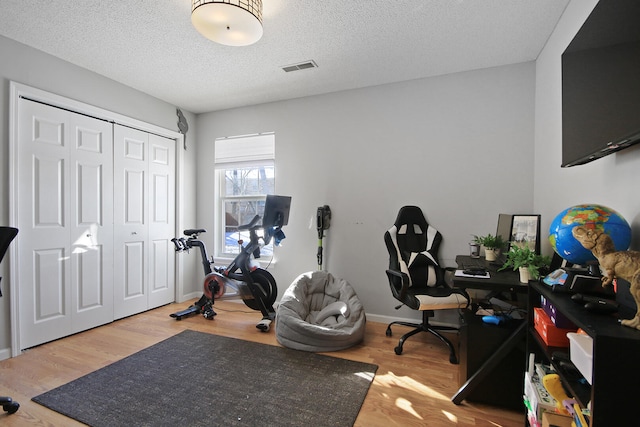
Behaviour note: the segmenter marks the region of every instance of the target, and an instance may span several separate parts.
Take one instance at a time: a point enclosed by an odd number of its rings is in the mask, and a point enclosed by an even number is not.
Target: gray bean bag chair
[[[366,320],[364,309],[354,290],[346,280],[336,278],[326,271],[313,271],[298,276],[285,292],[277,309],[275,333],[278,341],[281,345],[294,349],[315,352],[325,352],[346,349],[362,341],[364,337]]]

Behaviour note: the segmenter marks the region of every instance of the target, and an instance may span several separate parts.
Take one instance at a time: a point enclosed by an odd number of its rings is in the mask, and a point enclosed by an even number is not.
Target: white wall
[[[277,193],[293,196],[293,206],[284,246],[276,249],[277,263],[270,268],[279,283],[280,295],[298,274],[316,268],[316,238],[314,219],[316,206],[330,204],[334,216],[325,243],[325,267],[336,275],[348,279],[356,289],[368,313],[382,316],[413,317],[409,310],[394,311],[384,271],[388,259],[382,238],[402,204],[417,204],[423,208],[429,221],[443,233],[445,240],[440,253],[445,264],[452,266],[456,254],[468,252],[467,243],[471,234],[495,232],[498,213],[542,213],[543,236],[554,216],[568,206],[584,202],[605,204],[621,212],[633,226],[632,249],[640,249],[640,197],[636,196],[640,172],[640,147],[632,148],[588,164],[566,169],[561,169],[561,100],[560,55],[597,2],[593,0],[572,0],[536,63],[526,63],[199,115],[186,115],[191,125],[187,155],[185,189],[197,189],[198,193],[187,192],[185,227],[197,226],[213,230],[213,141],[218,137],[266,131],[276,131]],[[8,88],[10,79],[171,129],[176,129],[175,107],[100,76],[0,36],[0,52],[5,59],[0,64],[0,131],[2,136],[0,170],[0,224],[8,224]],[[10,343],[7,280],[2,281],[5,297],[0,300],[0,351]],[[200,282],[185,278],[197,295]],[[184,273],[200,275],[198,263]],[[8,279],[7,262],[3,262],[0,274]],[[543,252],[551,252],[548,242],[543,240]],[[197,214],[191,209],[197,196]],[[212,245],[212,233],[208,233],[207,244]]]
[[[165,128],[177,131],[176,107],[126,86],[6,38],[0,36],[0,99],[0,199],[2,203],[0,210],[0,225],[9,225],[9,168],[9,82],[14,81],[95,106]],[[195,222],[195,173],[193,165],[197,156],[195,140],[196,136],[195,125],[188,135],[187,141],[189,148],[185,155],[185,165],[182,184],[184,188],[185,223]],[[11,342],[9,305],[10,299],[8,257],[5,257],[0,268],[1,283],[3,296],[0,300],[0,360],[6,354]],[[184,287],[194,286],[194,290],[201,285],[200,280],[186,275]],[[184,268],[188,275],[195,273],[197,265],[195,261],[188,260]],[[185,112],[189,123],[195,123],[195,115]],[[19,233],[16,239],[20,239]]]
[[[441,231],[444,237],[441,253],[443,264],[455,267],[455,255],[469,253],[468,243],[472,234],[496,233],[498,213],[533,213],[534,63],[524,63],[407,82],[198,115],[198,194],[213,194],[213,160],[214,140],[218,137],[269,131],[276,132],[276,193],[293,196],[291,213],[283,247],[276,248],[277,264],[269,267],[278,282],[280,296],[298,274],[316,269],[317,233],[315,229],[315,213],[318,206],[329,204],[333,215],[325,243],[325,268],[337,276],[347,279],[355,288],[369,315],[416,317],[409,309],[395,310],[385,273],[389,261],[382,236],[393,223],[400,207],[409,204],[420,205],[432,225]],[[213,200],[209,197],[199,197],[197,226],[213,231]],[[212,233],[208,233],[208,246],[213,245]]]
[[[535,152],[535,173],[534,210],[542,214],[543,231],[548,232],[549,225],[558,213],[571,206],[583,203],[596,203],[605,205],[620,212],[632,226],[633,235],[631,249],[640,250],[640,198],[638,194],[638,183],[640,183],[640,147],[632,147],[587,164],[564,169],[560,167],[561,161],[562,116],[561,109],[561,55],[596,4],[598,0],[572,0],[566,10],[536,63]],[[552,254],[549,242],[545,240],[543,249]]]

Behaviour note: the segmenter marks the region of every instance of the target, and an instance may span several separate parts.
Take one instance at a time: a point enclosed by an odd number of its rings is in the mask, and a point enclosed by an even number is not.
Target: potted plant
[[[503,238],[499,235],[494,236],[491,234],[484,236],[480,236],[474,235],[474,242],[482,245],[485,249],[485,257],[487,261],[495,261],[499,256],[501,252],[505,245]]]
[[[540,276],[540,270],[549,267],[551,261],[549,256],[545,256],[538,254],[534,251],[526,244],[517,244],[513,242],[510,249],[506,254],[506,259],[503,265],[498,271],[506,269],[510,267],[515,271],[519,271],[520,275],[520,281],[527,284],[529,280],[537,280]]]

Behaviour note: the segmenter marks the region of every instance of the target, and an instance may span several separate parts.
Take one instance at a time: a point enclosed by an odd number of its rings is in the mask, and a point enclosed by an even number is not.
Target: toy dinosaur
[[[613,241],[609,235],[600,230],[589,228],[582,226],[577,226],[572,229],[573,236],[580,242],[582,246],[591,251],[597,259],[599,263],[603,274],[602,281],[602,287],[611,284],[613,279],[616,277],[630,282],[630,292],[636,303],[637,311],[635,317],[631,319],[625,319],[621,321],[622,325],[637,329],[640,329],[640,252],[636,251],[616,251]]]

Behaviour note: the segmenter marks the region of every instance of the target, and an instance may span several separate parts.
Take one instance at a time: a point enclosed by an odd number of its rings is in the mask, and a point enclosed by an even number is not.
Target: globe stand
[[[587,266],[588,274],[591,276],[597,277],[601,280],[602,275],[599,268],[599,263],[596,261],[589,261],[588,263],[587,261]]]

